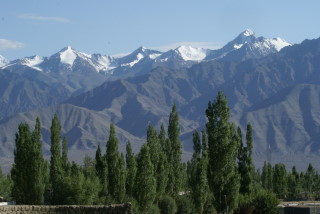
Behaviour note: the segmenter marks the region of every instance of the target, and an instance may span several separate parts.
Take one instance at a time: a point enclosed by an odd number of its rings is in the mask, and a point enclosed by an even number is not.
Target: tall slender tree
[[[119,163],[120,155],[118,149],[118,145],[119,143],[116,134],[114,125],[111,122],[110,126],[110,130],[109,137],[107,143],[106,159],[108,168],[108,192],[111,197],[113,200],[117,200],[117,189],[119,186],[119,181],[120,183],[119,176]]]
[[[135,180],[137,169],[136,159],[135,156],[132,151],[131,144],[129,141],[126,146],[126,193],[129,198],[132,198],[133,196]]]
[[[153,164],[154,168],[154,171],[156,174],[158,165],[160,152],[161,148],[158,136],[158,134],[155,128],[150,124],[149,124],[147,132],[147,142],[148,146],[152,152],[151,160]]]
[[[60,133],[61,131],[61,126],[56,113],[53,118],[50,130],[51,132],[51,145],[50,149],[51,153],[50,164],[50,182],[53,189],[52,203],[56,204],[60,203],[60,197],[61,193],[59,192],[61,188],[60,187],[60,182],[63,176],[62,162],[61,153],[61,145],[60,147],[61,139]]]
[[[226,98],[220,90],[217,97],[213,102],[214,103],[209,102],[206,112],[207,120],[206,127],[208,139],[208,154],[209,162],[208,173],[209,184],[215,198],[215,207],[218,212],[225,210],[232,210],[237,206],[237,202],[239,189],[239,178],[236,166],[236,159],[238,151],[238,141],[236,132],[234,126],[229,122],[230,112]]]
[[[262,185],[264,188],[269,190],[272,191],[273,187],[273,171],[272,166],[269,162],[268,164],[265,160],[262,170],[261,179]]]
[[[46,170],[45,162],[43,158],[42,152],[41,131],[41,125],[39,117],[37,117],[35,126],[34,130],[32,134],[32,145],[30,145],[31,149],[29,153],[30,158],[29,158],[31,166],[29,167],[30,171],[29,171],[32,176],[32,178],[30,178],[34,181],[30,183],[30,193],[34,196],[30,199],[32,200],[31,204],[43,204],[44,202],[44,198],[45,180],[47,171]]]
[[[190,169],[189,170],[190,175],[189,176],[189,184],[191,188],[191,194],[197,213],[203,213],[205,208],[205,205],[207,201],[208,197],[208,189],[209,189],[207,176],[208,158],[207,151],[206,149],[202,150],[202,145],[206,140],[204,136],[203,139],[202,143],[201,143],[199,134],[196,130],[193,136],[193,144],[194,152],[191,161],[189,165]]]
[[[107,197],[108,193],[108,181],[107,177],[108,173],[107,165],[105,156],[102,156],[102,154],[100,145],[99,143],[97,150],[96,149],[95,162],[95,170],[98,177],[101,185],[101,189],[99,193],[100,197]]]
[[[20,124],[18,130],[16,134],[16,147],[14,151],[14,163],[11,172],[13,183],[13,196],[18,204],[44,204],[44,199],[45,175],[46,172],[45,167],[45,163],[42,154],[41,131],[41,126],[39,118],[37,118],[35,128],[31,134],[28,124]]]
[[[61,162],[63,170],[67,171],[70,166],[68,159],[68,144],[66,136],[64,136],[62,143],[62,151]]]
[[[275,164],[274,168],[273,179],[273,190],[276,195],[277,193],[278,198],[284,198],[286,197],[288,192],[287,185],[287,175],[286,168],[284,164]]]
[[[154,171],[153,165],[151,161],[151,157],[150,150],[147,144],[144,144],[141,148],[140,152],[138,155],[137,163],[138,169],[137,167],[136,184],[136,188],[135,192],[136,198],[139,204],[140,208],[142,212],[147,213],[150,211],[150,208],[154,201],[156,196],[156,178],[155,180],[153,169]]]
[[[181,162],[182,148],[182,144],[179,138],[180,137],[179,118],[178,113],[176,109],[176,105],[173,105],[171,112],[169,116],[168,134],[167,149],[169,153],[168,153],[167,157],[169,168],[168,183],[167,190],[168,194],[174,197],[177,196],[177,195],[181,188],[183,180],[182,177],[182,167]]]
[[[126,178],[125,161],[124,156],[121,152],[120,158],[118,160],[118,166],[116,176],[117,176],[117,180],[116,193],[115,192],[116,197],[115,198],[118,203],[123,203],[125,197],[126,189],[125,190],[126,182]]]
[[[237,130],[239,140],[238,163],[238,169],[240,176],[240,193],[243,194],[250,195],[252,191],[253,185],[253,173],[254,167],[253,165],[251,156],[252,152],[252,128],[250,124],[250,122],[247,126],[246,141],[246,145],[245,147],[242,141],[242,136],[240,127],[238,127],[238,132]]]

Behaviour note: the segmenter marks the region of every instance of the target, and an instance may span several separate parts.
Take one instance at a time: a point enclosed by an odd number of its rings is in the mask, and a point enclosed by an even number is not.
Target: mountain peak
[[[175,49],[176,52],[179,53],[182,58],[187,61],[199,61],[203,60],[206,56],[206,50],[202,48],[195,48],[190,46],[186,46],[182,45]]]
[[[69,45],[65,47],[59,51],[61,53],[67,51],[75,51],[75,49],[74,49]]]
[[[72,65],[74,61],[77,57],[77,54],[76,54],[74,49],[70,46],[68,46],[64,48],[58,53],[60,53],[60,57],[61,63]]]
[[[254,36],[255,35],[254,31],[250,29],[247,29],[241,33],[241,35],[249,37],[247,36]]]
[[[0,56],[0,67],[1,67],[9,63],[9,60],[7,59],[1,55]]]

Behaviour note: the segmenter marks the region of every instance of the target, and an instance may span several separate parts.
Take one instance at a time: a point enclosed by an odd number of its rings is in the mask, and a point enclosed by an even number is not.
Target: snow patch
[[[181,46],[177,48],[176,51],[180,53],[180,55],[184,60],[189,61],[201,61],[205,58],[207,54],[207,50],[202,48],[196,48],[189,46]]]
[[[291,46],[292,45],[281,38],[273,38],[275,39],[270,39],[270,42],[274,47],[277,51],[279,51],[283,48],[287,46]]]
[[[250,29],[246,29],[243,33],[244,36],[252,36],[256,34]]]
[[[68,64],[72,66],[74,61],[75,60],[77,56],[74,51],[69,45],[63,52],[60,52],[60,55],[61,63]]]
[[[31,67],[33,67],[43,62],[43,58],[39,56],[32,56],[34,57],[25,58],[22,63],[24,65]]]
[[[149,57],[150,59],[154,59],[158,58],[161,54],[150,54]]]
[[[239,49],[244,45],[242,44],[235,44],[234,47],[235,49]]]
[[[137,56],[136,60],[132,61],[133,62],[121,64],[121,67],[129,66],[130,67],[134,66],[134,65],[140,61],[140,60],[144,58],[144,55],[140,53],[138,53]]]
[[[9,62],[10,61],[1,55],[0,56],[0,67],[7,65]]]

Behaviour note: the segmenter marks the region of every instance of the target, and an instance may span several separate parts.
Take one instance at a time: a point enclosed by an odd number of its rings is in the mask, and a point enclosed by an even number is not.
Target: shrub
[[[164,196],[160,199],[159,203],[159,207],[161,212],[161,214],[173,214],[177,212],[177,206],[175,200],[169,196]]]

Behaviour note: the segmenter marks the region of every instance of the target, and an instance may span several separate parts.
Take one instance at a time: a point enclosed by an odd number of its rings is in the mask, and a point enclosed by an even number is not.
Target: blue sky
[[[320,0],[293,1],[283,0],[274,1],[240,0],[156,0],[50,0],[0,0],[0,54],[11,60],[34,55],[49,56],[57,52],[65,46],[70,45],[77,50],[88,53],[97,53],[112,55],[130,52],[141,46],[163,50],[176,47],[181,44],[190,44],[194,46],[216,48],[222,46],[247,28],[252,29],[257,35],[269,38],[280,37],[292,43],[300,43],[306,38],[311,39],[320,37],[320,29],[317,24],[320,19]]]

